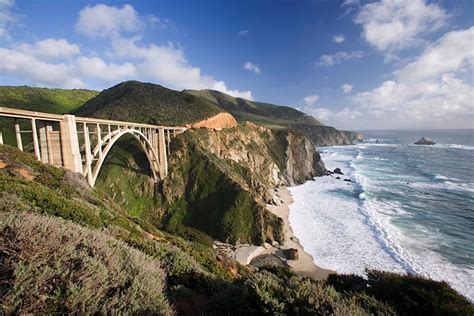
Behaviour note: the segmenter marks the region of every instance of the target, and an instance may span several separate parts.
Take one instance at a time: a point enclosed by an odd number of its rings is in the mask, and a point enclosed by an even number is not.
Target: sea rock
[[[343,175],[343,173],[340,168],[335,168],[333,172],[335,174]]]
[[[348,182],[352,182],[354,181],[348,178],[345,178],[344,181]]]
[[[435,142],[428,138],[423,137],[418,140],[418,141],[413,144],[418,145],[432,145],[436,144]]]
[[[290,248],[288,249],[284,249],[282,250],[285,257],[289,260],[298,260],[299,256],[298,251],[299,250],[294,248]]]

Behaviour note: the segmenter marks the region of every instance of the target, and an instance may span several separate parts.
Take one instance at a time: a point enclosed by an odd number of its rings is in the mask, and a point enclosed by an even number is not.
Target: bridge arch
[[[113,132],[108,135],[103,139],[101,144],[97,144],[91,154],[93,159],[98,159],[94,167],[90,178],[91,186],[94,186],[104,162],[110,151],[117,141],[125,135],[130,135],[135,138],[144,152],[148,160],[154,181],[158,181],[160,178],[163,179],[165,175],[160,175],[160,166],[158,154],[149,139],[139,130],[131,128],[124,129],[120,129]],[[84,172],[84,176],[88,177],[87,167]],[[105,145],[105,148],[101,148]]]

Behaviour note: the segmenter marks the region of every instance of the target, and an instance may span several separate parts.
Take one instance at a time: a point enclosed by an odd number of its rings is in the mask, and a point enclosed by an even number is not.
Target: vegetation
[[[100,231],[92,231],[61,219],[25,213],[12,213],[0,223],[0,255],[2,259],[2,284],[0,294],[3,313],[10,314],[99,313],[142,313],[151,312],[170,316],[173,312],[164,294],[165,282],[165,272],[159,267],[159,262]]]
[[[127,121],[153,124],[158,125],[184,125],[204,120],[224,111],[216,106],[204,101],[201,99],[185,93],[168,89],[161,86],[149,83],[143,83],[136,81],[126,81],[103,91],[96,97],[88,101],[81,107],[73,111],[75,115],[88,116]]]
[[[50,113],[61,114],[67,113],[82,105],[87,101],[96,96],[99,93],[96,91],[81,89],[65,90],[67,89],[59,89],[39,88],[24,86],[0,86],[0,106],[33,111],[37,111]]]
[[[216,254],[209,245],[209,239],[197,231],[184,229],[175,234],[162,231],[145,216],[136,217],[118,205],[102,191],[89,189],[82,178],[61,169],[39,163],[32,156],[7,146],[0,146],[0,269],[1,273],[0,298],[0,313],[102,313],[106,312],[116,313],[207,314],[211,315],[234,314],[317,314],[353,315],[378,314],[383,315],[421,313],[436,314],[438,306],[444,314],[472,314],[472,304],[443,283],[382,273],[369,275],[369,288],[360,277],[337,276],[324,283],[297,276],[287,269],[263,267],[251,272],[228,257]]]
[[[221,92],[213,90],[186,90],[185,92],[203,99],[209,103],[217,106],[230,113],[241,123],[248,121],[274,129],[287,129],[290,125],[298,123],[316,126],[322,126],[323,124],[312,117],[291,107],[284,106],[280,106],[272,104],[252,101],[240,98],[236,98]]]

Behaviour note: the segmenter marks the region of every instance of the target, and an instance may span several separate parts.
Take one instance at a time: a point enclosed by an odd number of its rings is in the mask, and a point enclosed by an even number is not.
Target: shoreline
[[[310,277],[315,280],[326,280],[330,274],[335,274],[336,272],[331,270],[322,268],[316,265],[312,256],[307,252],[306,252],[296,236],[295,236],[289,221],[289,207],[293,202],[292,197],[287,187],[280,187],[276,189],[276,194],[283,203],[276,205],[267,205],[267,209],[278,217],[282,218],[284,227],[284,242],[279,248],[271,247],[266,250],[263,254],[274,254],[280,257],[282,256],[282,249],[286,249],[293,248],[298,250],[298,254],[299,256],[297,260],[287,260],[286,262],[298,275]]]

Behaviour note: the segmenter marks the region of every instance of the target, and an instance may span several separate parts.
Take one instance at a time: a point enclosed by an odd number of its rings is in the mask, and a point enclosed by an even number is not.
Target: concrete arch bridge
[[[94,186],[102,166],[110,150],[119,139],[126,135],[131,135],[138,141],[149,161],[151,172],[155,181],[166,178],[168,171],[168,162],[167,158],[170,153],[170,145],[172,138],[185,131],[185,127],[160,126],[120,121],[80,117],[72,115],[59,115],[0,107],[0,117],[13,118],[12,123],[14,130],[16,145],[20,150],[24,150],[23,141],[28,133],[29,144],[32,143],[35,156],[39,161],[64,168],[83,175],[91,186]],[[9,126],[0,126],[0,144],[4,144],[2,130]]]

